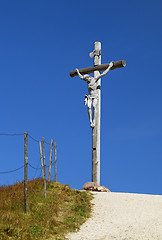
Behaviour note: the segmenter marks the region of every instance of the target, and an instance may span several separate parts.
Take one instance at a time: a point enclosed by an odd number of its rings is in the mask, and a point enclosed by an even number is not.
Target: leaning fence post
[[[55,182],[57,182],[57,150],[56,141],[55,144]]]
[[[24,134],[24,158],[25,162],[24,169],[24,192],[25,208],[25,212],[28,212],[29,208],[28,210],[28,190],[27,186],[28,180],[28,134],[26,131]]]
[[[46,175],[45,162],[45,152],[44,141],[44,137],[42,138],[43,152],[43,158],[44,172],[44,193],[46,199]]]
[[[51,139],[51,146],[50,155],[49,168],[49,184],[50,186],[51,178],[51,171],[52,159],[53,145],[53,139]]]
[[[41,141],[39,141],[40,153],[41,160],[42,174],[43,180],[44,178],[44,174],[43,165],[42,154]]]

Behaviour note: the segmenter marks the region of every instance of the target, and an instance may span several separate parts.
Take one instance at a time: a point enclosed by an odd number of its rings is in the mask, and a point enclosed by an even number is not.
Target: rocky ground
[[[162,240],[162,196],[156,195],[133,194],[127,193],[98,192],[93,192],[94,196],[93,203],[94,204],[93,208],[92,217],[85,222],[81,227],[80,231],[76,233],[69,234],[66,239],[73,240],[125,240]]]

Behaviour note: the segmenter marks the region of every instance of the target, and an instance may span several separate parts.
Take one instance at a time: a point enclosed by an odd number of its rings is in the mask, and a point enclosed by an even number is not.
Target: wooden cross
[[[100,131],[101,111],[101,80],[100,78],[97,82],[98,99],[96,107],[96,116],[95,125],[92,129],[92,180],[95,184],[100,186]],[[109,65],[108,63],[106,64],[101,64],[101,42],[95,42],[94,45],[94,50],[90,55],[90,57],[94,57],[94,66],[89,68],[79,69],[80,74],[87,74],[95,72],[94,73],[94,77],[96,78],[100,75],[100,71],[103,71],[107,69]],[[122,61],[113,62],[113,67],[112,65],[111,70],[118,68],[124,67],[127,65],[126,64],[125,60],[120,60]],[[70,72],[70,76],[73,77],[78,75],[76,70]]]

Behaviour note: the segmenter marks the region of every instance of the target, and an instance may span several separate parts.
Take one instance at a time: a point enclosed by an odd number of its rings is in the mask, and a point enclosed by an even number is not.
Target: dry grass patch
[[[69,232],[77,230],[84,221],[90,216],[91,208],[91,201],[92,197],[90,193],[76,190],[72,190],[68,185],[63,185],[59,183],[52,182],[50,186],[47,189],[47,197],[45,200],[44,196],[43,179],[28,181],[29,212],[24,214],[24,183],[18,183],[14,185],[10,186],[4,186],[0,187],[0,239],[4,240],[11,239],[16,240],[23,239],[21,240],[32,239],[49,239],[52,235],[54,238],[52,239],[64,239],[65,235]]]

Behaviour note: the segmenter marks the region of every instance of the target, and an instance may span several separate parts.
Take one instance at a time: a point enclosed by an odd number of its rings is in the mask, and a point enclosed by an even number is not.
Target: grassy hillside
[[[77,230],[80,226],[90,215],[91,209],[91,205],[90,201],[93,197],[87,192],[82,192],[77,190],[73,190],[67,185],[63,185],[59,183],[52,182],[50,186],[51,187],[47,187],[47,199],[44,198],[43,181],[42,179],[36,179],[28,182],[28,196],[29,212],[24,214],[24,183],[18,183],[14,185],[10,186],[4,186],[0,187],[0,239],[13,239],[17,240],[22,239],[22,240],[31,239],[49,239],[52,235],[54,239],[64,239],[65,235],[69,232]]]

